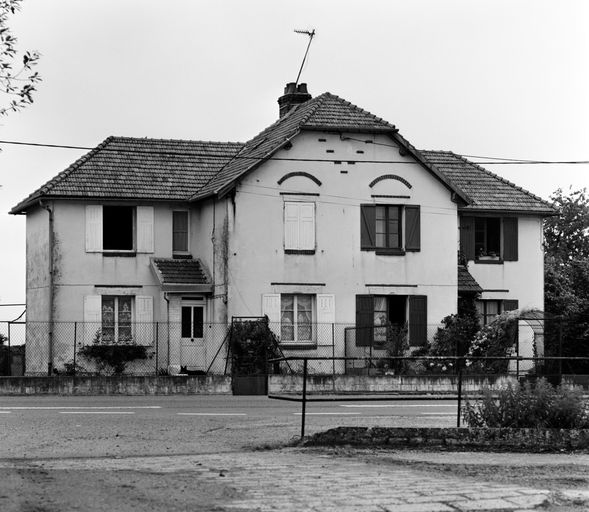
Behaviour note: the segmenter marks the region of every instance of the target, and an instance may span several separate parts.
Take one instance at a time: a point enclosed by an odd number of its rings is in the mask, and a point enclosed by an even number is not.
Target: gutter
[[[54,228],[54,213],[52,208],[45,204],[40,199],[39,206],[47,211],[49,215],[49,321],[48,344],[48,376],[51,376],[53,372],[54,352],[54,293],[55,289],[54,282],[54,247],[55,243]]]

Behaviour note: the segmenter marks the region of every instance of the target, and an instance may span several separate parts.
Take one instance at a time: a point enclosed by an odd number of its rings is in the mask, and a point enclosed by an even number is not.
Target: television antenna
[[[312,40],[316,33],[314,29],[310,30],[299,30],[295,29],[294,32],[298,34],[308,35],[309,39],[305,54],[299,70],[295,84],[295,89],[298,84],[300,76],[302,72],[309,50]]]

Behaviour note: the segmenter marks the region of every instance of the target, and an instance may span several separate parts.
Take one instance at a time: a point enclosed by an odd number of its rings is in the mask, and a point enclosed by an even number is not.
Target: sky
[[[307,43],[306,36],[294,33],[294,29],[317,30],[301,78],[313,96],[329,91],[395,124],[403,136],[419,149],[450,150],[463,155],[554,161],[589,161],[589,3],[585,0],[363,0],[297,0],[206,0],[23,0],[22,10],[8,20],[20,50],[37,50],[43,55],[37,68],[42,77],[33,105],[0,119],[0,140],[94,147],[109,135],[245,142],[278,118],[277,100],[287,82],[295,81]],[[16,146],[0,142],[0,235],[0,304],[25,303],[25,217],[7,214],[14,205],[81,156],[84,151]],[[589,187],[589,165],[488,165],[484,167],[545,199],[557,189]],[[0,307],[0,321],[16,316],[23,308]],[[0,105],[7,99],[0,94]]]

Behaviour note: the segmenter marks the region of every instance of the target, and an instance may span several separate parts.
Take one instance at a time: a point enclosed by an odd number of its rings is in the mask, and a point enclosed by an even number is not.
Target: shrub
[[[281,355],[278,349],[278,339],[269,326],[267,319],[233,322],[230,336],[231,350],[232,371],[234,374],[247,375],[257,375],[267,373],[267,363],[268,359],[279,357]]]
[[[458,356],[466,354],[470,347],[472,342],[480,327],[478,319],[475,315],[458,315],[454,314],[445,317],[442,321],[443,327],[438,328],[434,336],[428,355],[437,356],[457,355]]]
[[[97,366],[98,372],[101,373],[108,371],[115,374],[119,374],[123,373],[128,363],[134,360],[141,359],[147,359],[148,355],[146,346],[134,344],[132,340],[125,341],[125,344],[109,344],[105,343],[100,328],[96,333],[92,344],[83,346],[78,353],[83,357],[90,360],[94,360]]]
[[[562,387],[553,388],[545,379],[539,379],[534,387],[529,382],[524,385],[512,384],[495,391],[485,387],[482,392],[482,399],[474,403],[467,401],[464,408],[463,415],[464,420],[470,427],[499,428],[589,428],[589,411],[580,391]]]

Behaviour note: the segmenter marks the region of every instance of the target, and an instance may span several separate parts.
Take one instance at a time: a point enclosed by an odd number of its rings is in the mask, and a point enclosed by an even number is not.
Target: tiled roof
[[[483,289],[474,278],[468,271],[466,267],[462,265],[458,265],[458,292],[467,293],[482,293]]]
[[[162,285],[177,284],[195,285],[210,284],[210,281],[206,273],[203,269],[201,262],[197,259],[183,259],[161,258],[153,258],[152,262],[160,281]]]
[[[109,137],[102,143],[68,167],[12,209],[11,213],[19,213],[38,199],[44,197],[81,198],[99,198],[167,200],[186,200],[205,184],[244,146],[240,143],[149,139],[145,138]]]
[[[427,151],[421,150],[419,152],[427,162],[443,174],[460,189],[465,192],[472,202],[460,209],[468,211],[508,211],[550,215],[556,213],[555,209],[547,202],[523,189],[459,155],[446,151]]]
[[[194,195],[195,200],[217,193],[243,175],[252,170],[274,154],[289,140],[299,133],[303,129],[343,129],[351,131],[375,131],[396,132],[396,128],[391,124],[372,114],[332,94],[327,92],[293,108],[284,116],[246,143],[242,151],[205,186]]]

